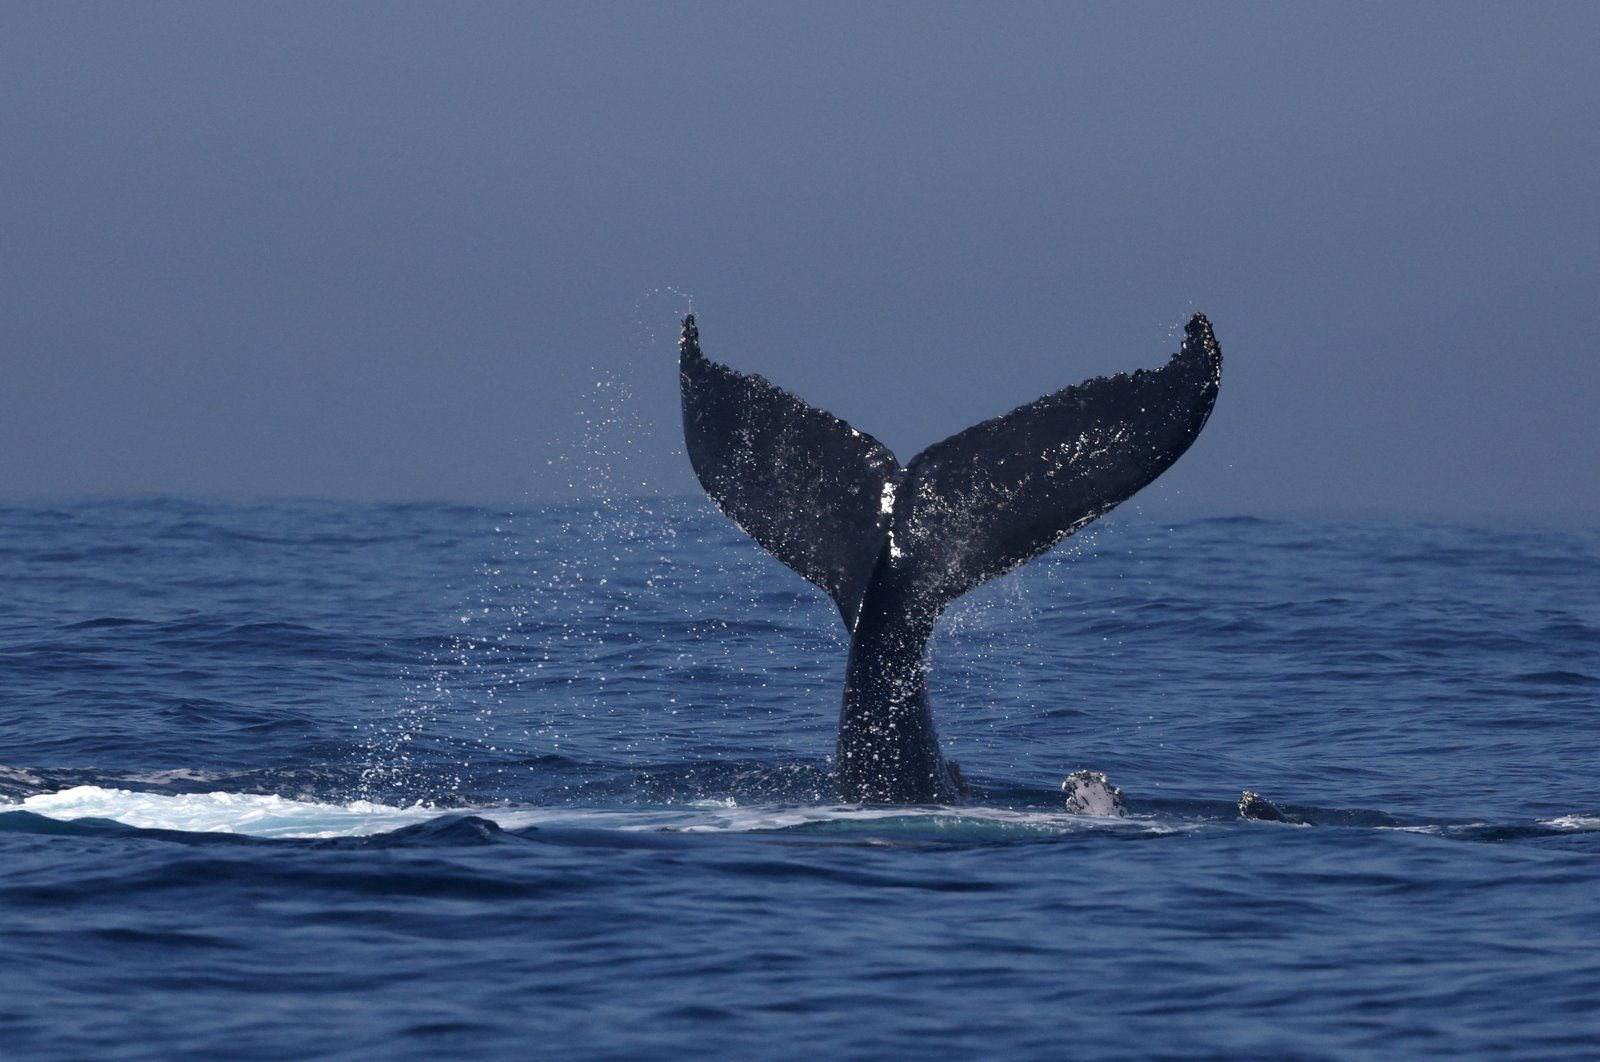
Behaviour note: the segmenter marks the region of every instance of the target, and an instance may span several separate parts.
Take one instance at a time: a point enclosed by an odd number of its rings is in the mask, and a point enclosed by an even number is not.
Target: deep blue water
[[[149,499],[0,506],[0,1057],[19,1058],[851,1057],[1220,1058],[1593,1057],[1600,1040],[1600,529],[1387,521],[1190,520],[1168,525],[1121,512],[1044,559],[958,603],[935,640],[932,694],[947,750],[979,788],[965,809],[856,809],[834,806],[828,776],[846,642],[834,607],[701,502],[658,500],[509,513],[437,505],[251,504]],[[1065,814],[1059,781],[1076,768],[1103,769],[1126,793],[1132,816],[1099,820]],[[1246,822],[1234,808],[1249,787],[1313,824]]]

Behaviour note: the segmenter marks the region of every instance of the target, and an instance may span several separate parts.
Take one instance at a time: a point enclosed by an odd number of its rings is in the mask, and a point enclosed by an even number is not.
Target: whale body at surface
[[[694,316],[684,319],[680,341],[680,379],[686,448],[700,483],[720,509],[769,552],[831,595],[851,636],[834,771],[841,800],[870,803],[950,803],[959,800],[964,783],[942,754],[927,693],[925,652],[938,617],[961,594],[1041,554],[1150,483],[1190,446],[1212,411],[1220,383],[1221,354],[1207,319],[1198,313],[1187,324],[1181,349],[1162,368],[1087,380],[960,432],[923,450],[904,467],[882,443],[756,375],[743,374],[704,357]]]

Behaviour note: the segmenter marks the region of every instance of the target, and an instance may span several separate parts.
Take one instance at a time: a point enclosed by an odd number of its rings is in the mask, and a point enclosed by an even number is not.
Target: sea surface
[[[759,551],[702,499],[616,499],[508,512],[456,506],[139,499],[0,505],[0,1057],[7,1059],[863,1058],[1152,1059],[1593,1058],[1600,1049],[1600,526],[1258,518],[1155,520],[1128,506],[1023,570],[967,596],[948,613],[933,644],[931,693],[946,748],[978,790],[962,808],[839,806],[829,777],[847,638],[831,601]],[[1059,784],[1077,769],[1103,770],[1126,794],[1125,818],[1068,814]],[[1241,790],[1258,790],[1296,822],[1249,821],[1236,812]]]

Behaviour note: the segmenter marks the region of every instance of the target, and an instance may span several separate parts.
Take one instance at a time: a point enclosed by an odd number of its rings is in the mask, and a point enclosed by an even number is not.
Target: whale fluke
[[[1163,368],[1089,380],[962,431],[922,451],[904,469],[882,443],[758,376],[742,374],[704,357],[694,316],[685,318],[680,341],[680,381],[687,452],[700,482],[715,503],[762,546],[833,597],[852,636],[835,767],[841,797],[850,801],[897,803],[954,802],[961,789],[942,755],[925,691],[925,646],[940,612],[961,594],[1039,555],[1150,483],[1188,448],[1210,415],[1220,384],[1221,354],[1206,317],[1197,314],[1188,322],[1182,347]]]
[[[943,607],[959,595],[1043,553],[1149,484],[1189,448],[1211,412],[1220,382],[1221,357],[1207,320],[1198,314],[1188,324],[1183,348],[1161,369],[1094,379],[1059,391],[933,444],[909,462],[903,482],[904,510],[897,508],[893,539],[915,580]]]
[[[706,358],[700,350],[694,315],[683,321],[680,343],[680,380],[686,449],[700,483],[719,508],[766,550],[833,597],[849,630],[854,631],[860,604],[889,522],[888,489],[902,469],[892,453],[881,443],[757,375],[742,374]]]

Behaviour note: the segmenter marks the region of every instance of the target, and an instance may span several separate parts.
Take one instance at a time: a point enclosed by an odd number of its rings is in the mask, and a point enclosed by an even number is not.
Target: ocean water
[[[963,808],[862,808],[837,805],[828,778],[847,639],[830,601],[757,550],[703,500],[641,499],[511,512],[442,506],[150,499],[0,506],[0,1058],[609,1058],[1592,1058],[1600,1048],[1600,527],[1237,518],[1161,522],[1122,510],[1034,564],[958,602],[934,639],[931,690],[946,747],[978,789]],[[1126,793],[1127,817],[1069,815],[1059,783],[1083,768],[1103,771]],[[1242,789],[1259,790],[1299,822],[1245,821],[1235,809]]]

